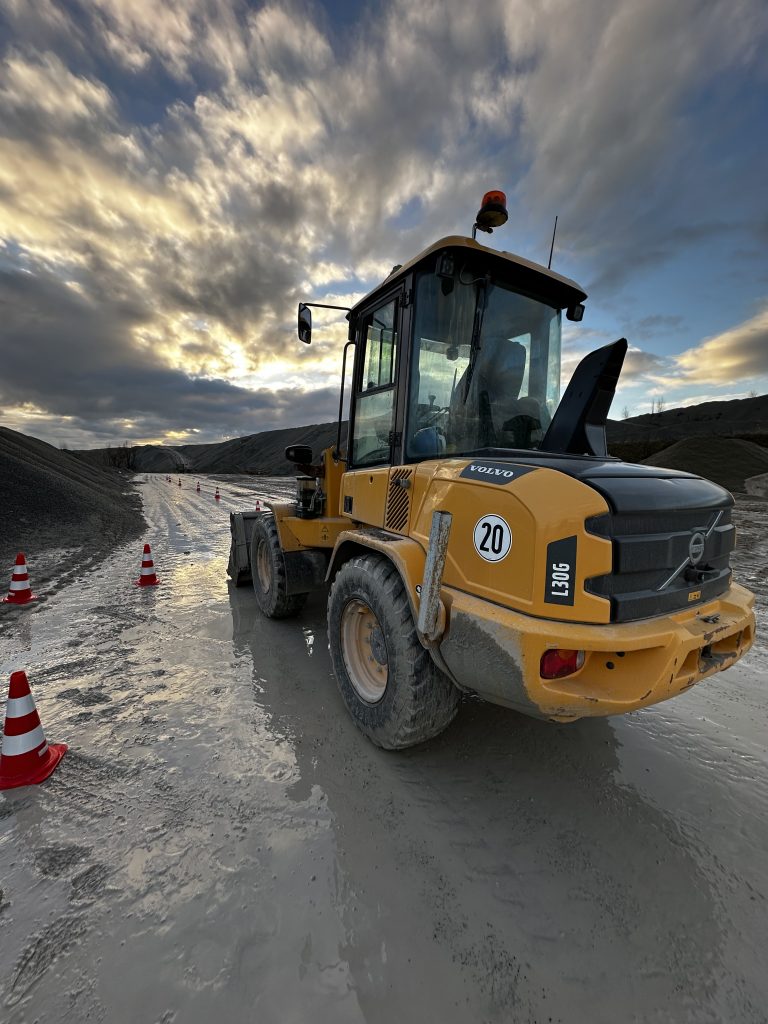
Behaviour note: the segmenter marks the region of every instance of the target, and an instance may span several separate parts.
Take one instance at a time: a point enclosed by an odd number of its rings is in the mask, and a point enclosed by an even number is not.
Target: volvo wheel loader
[[[460,692],[556,722],[623,713],[673,697],[737,661],[753,644],[753,595],[732,580],[729,559],[735,540],[730,493],[695,474],[621,462],[606,451],[606,420],[627,347],[624,338],[585,356],[560,398],[561,317],[581,321],[586,294],[574,281],[518,256],[479,244],[475,232],[492,230],[507,219],[504,193],[485,195],[471,237],[444,237],[407,262],[346,313],[350,328],[343,355],[337,443],[315,459],[309,447],[291,446],[285,455],[299,470],[296,501],[268,503],[263,513],[233,513],[230,571],[237,585],[252,580],[258,607],[272,619],[296,615],[312,590],[327,588],[329,650],[344,704],[362,732],[383,748],[403,748],[437,735],[456,715]],[[299,305],[299,339],[311,343],[311,303]],[[346,376],[351,375],[347,437],[341,443]]]

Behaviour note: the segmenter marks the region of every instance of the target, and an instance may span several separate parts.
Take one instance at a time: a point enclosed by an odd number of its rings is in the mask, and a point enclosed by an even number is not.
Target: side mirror
[[[295,445],[285,448],[285,458],[295,465],[308,465],[312,463],[313,453],[311,447],[304,445]]]
[[[584,303],[580,303],[567,308],[566,313],[566,317],[569,321],[578,322],[582,321],[585,310]]]
[[[299,303],[298,310],[298,334],[299,340],[307,344],[311,344],[312,320],[311,311],[305,303]]]

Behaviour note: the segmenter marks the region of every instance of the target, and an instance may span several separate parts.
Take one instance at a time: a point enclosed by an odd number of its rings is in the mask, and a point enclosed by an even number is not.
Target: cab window
[[[352,453],[353,465],[370,465],[389,462],[391,453],[390,434],[394,427],[395,390],[398,350],[398,341],[396,325],[397,301],[393,299],[370,314],[364,322],[365,344],[361,374],[356,395]]]
[[[515,291],[510,282],[490,279],[465,267],[447,290],[435,274],[421,274],[417,280],[408,423],[406,429],[406,455],[413,460],[468,453],[490,447],[517,449],[537,448],[547,429],[558,402],[561,358],[559,309]],[[473,327],[479,324],[479,334],[473,342]]]

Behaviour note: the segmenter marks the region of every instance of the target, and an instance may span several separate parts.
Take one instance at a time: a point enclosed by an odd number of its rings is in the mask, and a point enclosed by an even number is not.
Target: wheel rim
[[[271,585],[271,565],[270,554],[267,544],[262,541],[258,545],[256,562],[258,577],[262,589],[266,594],[269,590]]]
[[[368,703],[376,703],[383,697],[388,677],[388,659],[386,642],[379,621],[369,605],[358,599],[351,599],[343,610],[340,626],[342,654],[351,683],[360,697]]]

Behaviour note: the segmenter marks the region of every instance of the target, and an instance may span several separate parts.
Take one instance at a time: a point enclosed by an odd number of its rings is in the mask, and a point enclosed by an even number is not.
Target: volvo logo
[[[705,548],[705,538],[704,534],[700,532],[696,532],[692,536],[689,543],[689,561],[692,566],[697,565],[703,556]]]
[[[701,560],[704,554],[706,541],[712,534],[723,515],[722,508],[714,516],[712,521],[705,532],[697,531],[692,533],[689,541],[687,557],[669,577],[657,587],[657,592],[665,589],[690,566],[696,566]]]

